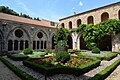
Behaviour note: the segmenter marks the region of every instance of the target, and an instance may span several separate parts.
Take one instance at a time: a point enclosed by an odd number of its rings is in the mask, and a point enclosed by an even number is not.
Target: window
[[[51,26],[55,26],[55,22],[51,22]]]
[[[77,22],[77,26],[78,28],[81,23],[81,19],[78,19]]]
[[[120,20],[120,9],[118,13],[118,17]]]
[[[43,36],[44,35],[40,32],[38,32],[37,36],[38,38],[42,38]]]
[[[89,16],[87,19],[87,23],[90,24],[94,24],[94,21],[93,16]]]
[[[23,31],[19,29],[18,28],[15,32],[15,36],[19,38],[23,36]]]
[[[103,12],[105,13],[102,13],[101,18],[101,22],[102,22],[109,19],[109,14],[107,12]]]
[[[72,29],[72,22],[70,20],[69,25],[69,29]]]
[[[63,22],[61,25],[63,28],[65,27]]]

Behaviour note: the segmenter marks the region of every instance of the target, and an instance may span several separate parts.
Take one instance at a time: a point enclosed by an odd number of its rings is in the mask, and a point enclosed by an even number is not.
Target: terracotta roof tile
[[[43,20],[39,21],[30,19],[21,17],[8,14],[2,13],[0,13],[0,19],[14,21],[24,23],[35,25],[41,26],[45,27],[56,28],[56,26],[52,26],[49,24],[47,23],[49,22],[41,21]]]

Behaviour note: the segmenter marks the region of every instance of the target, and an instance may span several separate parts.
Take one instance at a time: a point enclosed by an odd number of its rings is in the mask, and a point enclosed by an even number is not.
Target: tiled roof
[[[45,27],[56,28],[56,26],[52,26],[49,24],[41,20],[41,21],[34,20],[26,18],[21,17],[8,14],[2,13],[0,13],[0,19],[12,21],[24,23],[35,25]]]

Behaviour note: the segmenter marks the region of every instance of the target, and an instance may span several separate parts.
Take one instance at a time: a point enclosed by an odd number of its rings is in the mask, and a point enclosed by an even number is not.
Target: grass
[[[92,57],[90,58],[94,57],[92,58],[96,57],[97,59],[101,59],[102,61],[102,59],[106,60],[110,60],[116,56],[117,56],[117,53],[116,53],[109,51],[101,51],[100,54],[96,54],[91,52],[92,51],[88,51],[84,52],[78,52],[77,55],[81,55],[87,57]]]
[[[40,58],[45,57],[43,56],[47,53],[43,52],[39,52],[41,51],[37,52],[33,52],[33,54],[28,54],[27,56],[30,58]],[[22,52],[18,53],[21,54],[25,54]]]

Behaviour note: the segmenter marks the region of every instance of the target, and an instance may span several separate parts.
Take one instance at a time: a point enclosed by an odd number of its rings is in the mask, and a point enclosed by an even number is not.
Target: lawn
[[[80,55],[87,57],[90,57],[88,58],[92,57],[103,60],[110,60],[115,57],[116,57],[118,53],[116,53],[109,51],[102,51],[99,53],[92,53],[91,51],[88,51],[84,52],[78,52],[75,54]]]

